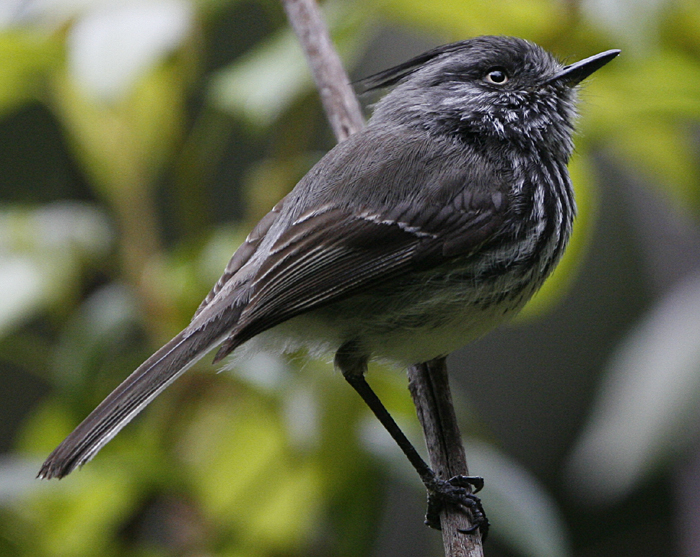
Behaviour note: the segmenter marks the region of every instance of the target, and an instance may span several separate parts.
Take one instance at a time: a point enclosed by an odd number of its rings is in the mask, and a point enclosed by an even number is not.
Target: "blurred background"
[[[1,0],[0,17],[0,556],[346,556],[407,557],[443,554],[440,534],[423,527],[425,492],[402,455],[329,362],[263,353],[218,375],[206,359],[164,393],[88,465],[60,482],[34,480],[42,460],[129,371],[185,325],[251,227],[334,144],[302,55],[277,0]],[[440,0],[328,0],[322,7],[353,80],[383,69],[436,45],[481,34],[510,34],[533,40],[571,62],[612,47],[624,53],[587,82],[583,90],[577,151],[571,166],[580,210],[572,245],[558,271],[515,323],[460,351],[449,364],[471,472],[486,477],[483,500],[493,525],[486,553],[491,556],[700,556],[700,3],[690,0]],[[403,371],[373,366],[368,379],[418,447],[423,443]]]

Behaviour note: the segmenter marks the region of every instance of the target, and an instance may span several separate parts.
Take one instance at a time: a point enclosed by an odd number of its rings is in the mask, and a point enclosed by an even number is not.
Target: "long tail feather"
[[[130,421],[160,393],[213,347],[223,341],[222,326],[206,326],[193,330],[189,326],[155,353],[138,368],[105,399],[49,456],[38,473],[38,478],[62,478],[78,467],[86,463]]]

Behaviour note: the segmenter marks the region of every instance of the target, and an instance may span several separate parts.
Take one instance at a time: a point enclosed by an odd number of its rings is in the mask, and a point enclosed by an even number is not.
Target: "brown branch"
[[[326,113],[334,133],[339,142],[360,130],[364,127],[364,120],[360,106],[349,82],[349,78],[333,45],[328,31],[315,0],[282,0],[288,18],[303,48],[308,61]]]
[[[446,362],[444,357],[409,367],[409,388],[424,432],[432,469],[440,479],[446,480],[459,475],[469,475],[465,453],[452,401]],[[480,534],[466,535],[458,531],[468,529],[470,525],[465,514],[447,506],[441,511],[440,518],[446,557],[483,557],[481,538]]]
[[[341,141],[365,127],[361,109],[339,57],[333,46],[315,0],[282,0],[290,22],[296,33],[308,59],[327,115],[337,139]],[[454,476],[468,474],[465,456],[451,398],[445,358],[412,367],[409,371],[409,386],[425,436],[432,467],[440,478],[448,479]],[[467,517],[457,509],[446,506],[440,517],[446,557],[483,557],[483,552],[480,534],[466,535],[457,530],[469,528]]]

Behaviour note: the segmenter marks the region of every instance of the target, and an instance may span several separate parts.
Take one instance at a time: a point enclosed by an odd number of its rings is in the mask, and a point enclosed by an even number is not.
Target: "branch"
[[[438,477],[446,480],[459,475],[469,475],[461,436],[453,406],[445,357],[409,367],[409,387],[424,433],[430,459],[431,467]],[[481,536],[476,533],[472,535],[465,535],[458,531],[470,528],[466,515],[446,505],[440,515],[444,549],[446,557],[483,557]]]
[[[334,48],[327,29],[315,0],[281,0],[289,20],[303,48],[308,61],[326,113],[336,138],[340,142],[364,127],[364,120],[361,109],[339,56]]]
[[[328,118],[337,139],[341,141],[365,127],[361,109],[339,57],[333,46],[315,0],[282,0],[286,13],[307,57]],[[425,436],[432,467],[439,477],[447,479],[457,475],[468,475],[465,455],[452,403],[445,360],[441,358],[409,369],[409,386]],[[457,530],[470,527],[464,514],[457,509],[446,506],[440,517],[446,557],[483,557],[483,552],[480,535],[465,535]]]

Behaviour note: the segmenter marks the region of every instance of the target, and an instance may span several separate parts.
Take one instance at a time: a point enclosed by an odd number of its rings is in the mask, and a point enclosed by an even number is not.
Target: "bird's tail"
[[[221,332],[225,327],[204,327],[193,329],[189,326],[155,353],[138,368],[105,399],[48,457],[38,474],[38,478],[62,478],[78,467],[87,462],[151,401],[213,347],[221,342],[225,336]]]

